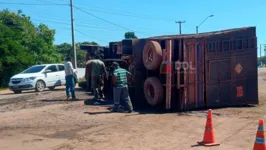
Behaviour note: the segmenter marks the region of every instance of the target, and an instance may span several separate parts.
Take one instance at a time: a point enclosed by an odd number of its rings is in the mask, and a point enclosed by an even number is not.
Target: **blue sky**
[[[179,26],[173,21],[187,21],[182,26],[182,33],[195,33],[196,29],[196,25],[200,24],[208,15],[214,15],[214,17],[210,18],[199,27],[199,32],[203,32],[249,26],[256,26],[257,30],[258,44],[266,43],[266,21],[263,21],[266,11],[266,0],[260,0],[187,0],[183,1],[177,0],[119,0],[100,0],[96,1],[86,0],[73,0],[75,6],[103,19],[132,30],[137,31],[136,35],[141,38],[146,37],[169,34],[179,34]],[[7,8],[13,11],[20,9],[27,15],[31,17],[34,24],[44,23],[53,29],[56,29],[55,43],[71,42],[70,10],[70,6],[52,5],[37,6],[31,5],[0,4],[0,9],[4,9]],[[126,30],[113,25],[93,17],[74,8],[75,24],[75,28],[77,31],[75,32],[76,42],[89,41],[94,41],[102,45],[107,45],[109,41],[118,41],[122,39]],[[56,3],[65,4],[69,3],[69,0],[14,0],[0,0],[0,2],[9,2],[29,4],[39,4]]]

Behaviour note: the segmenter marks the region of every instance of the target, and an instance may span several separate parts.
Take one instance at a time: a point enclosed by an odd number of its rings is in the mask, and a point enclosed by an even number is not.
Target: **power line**
[[[113,25],[123,29],[127,30],[141,34],[146,35],[138,31],[135,31],[131,29],[121,26],[117,24],[104,19],[90,13],[86,11],[75,6],[72,6],[78,10],[83,12],[98,19]]]
[[[116,26],[123,29],[128,30],[132,32],[135,32],[143,35],[147,35],[145,34],[144,34],[138,31],[135,31],[131,29],[127,28],[117,24],[104,19],[90,13],[86,11],[75,6],[72,6],[75,8],[85,13],[98,19],[108,23]],[[0,4],[10,4],[25,5],[55,5],[68,6],[68,4],[63,4],[53,3],[47,2],[50,4],[41,4],[25,3],[12,3],[8,2],[10,3],[4,2],[0,2]]]
[[[58,3],[55,3],[47,1],[42,0],[38,0],[36,1],[47,3],[58,5]],[[67,5],[69,4],[65,4],[63,5]]]
[[[83,35],[88,37],[91,38],[96,39],[98,41],[108,42],[108,43],[110,42],[101,38],[95,37],[85,33],[79,30],[75,29],[76,32]],[[71,28],[66,27],[62,27],[65,29],[56,29],[59,30],[67,30],[71,31]],[[67,33],[70,34],[72,33]]]
[[[84,10],[80,8],[73,5],[73,7],[85,13],[98,19],[108,23],[116,26],[122,29],[132,31],[130,32],[135,32],[143,35],[147,35],[148,34],[139,31],[135,31],[131,29],[125,27],[112,22],[99,17]],[[97,10],[93,9],[89,9],[89,10],[102,12],[111,14],[110,13],[118,15],[133,17],[136,17],[145,19],[158,20],[171,21],[173,20],[158,19],[152,18],[141,16],[132,15],[128,14],[113,12],[109,11]],[[26,5],[39,5],[43,6],[47,5],[49,6],[56,5],[67,6],[70,4],[61,4],[49,2],[48,1],[38,0],[39,1],[47,3],[48,4],[41,4],[25,3],[20,3],[0,2],[0,4],[9,4]]]
[[[111,28],[107,28],[93,25],[84,25],[76,24],[76,26],[89,28],[94,29],[103,29],[115,31],[122,31],[120,30]],[[33,18],[31,18],[31,20],[43,22],[47,22],[52,23],[66,25],[72,25],[69,23],[62,22],[47,20],[41,20]],[[91,30],[94,31],[96,30]]]
[[[37,1],[47,3],[54,4],[52,3],[47,1],[39,0],[35,0]]]
[[[148,16],[142,16],[135,14],[134,14],[127,12],[117,12],[108,10],[101,8],[103,9],[97,9],[85,8],[83,7],[83,9],[94,11],[99,12],[110,14],[118,15],[123,16],[132,17],[145,19],[152,20],[157,20],[164,21],[173,22],[173,20],[162,19],[150,17]],[[42,0],[38,0],[38,1],[47,3],[54,4],[58,5],[58,3],[55,3],[47,1]],[[82,7],[80,4],[81,7],[78,8],[82,8]],[[79,6],[77,5],[76,5],[74,6]]]
[[[40,18],[45,17],[43,16],[48,17],[50,18],[48,19],[53,19],[57,21],[65,21],[70,22],[71,20],[67,18],[63,19],[65,18],[62,16],[56,16],[54,15],[52,16],[48,14],[46,14],[34,13],[34,15],[39,15],[36,17]],[[32,16],[31,19],[33,18]],[[81,23],[83,22],[78,22]]]
[[[111,28],[107,28],[102,26],[94,25],[86,25],[76,24],[75,26],[79,27],[79,29],[85,30],[89,32],[89,31],[100,32],[105,32],[106,34],[106,30],[114,32],[115,31],[119,32],[120,31],[124,31],[120,29],[115,28],[117,29]],[[58,24],[69,26],[70,26],[70,23],[63,22],[50,20],[43,20],[32,18],[30,19],[33,21],[37,21],[45,23],[49,23]],[[172,31],[171,33],[169,32],[168,34],[172,34]],[[64,27],[63,25],[62,27]]]
[[[111,11],[103,9],[95,9],[87,8],[83,8],[83,9],[99,12],[110,14],[112,14],[122,16],[132,17],[145,19],[152,20],[165,21],[169,22],[173,22],[174,20],[163,19],[150,17],[148,16],[142,16],[135,14],[134,14],[127,12],[123,12]],[[0,2],[0,4],[8,4],[25,5],[32,5],[49,6],[56,5],[67,6],[70,4],[62,4],[56,3],[40,0],[37,1],[43,2],[45,2],[41,4],[27,3],[20,3],[4,2]],[[77,6],[76,4],[74,7]],[[81,8],[80,6],[79,8]]]
[[[68,6],[68,4],[54,4],[56,3],[52,4],[45,4],[31,3],[22,3],[8,2],[0,2],[0,4],[7,4],[20,5],[34,5],[47,6],[59,5],[62,6]]]
[[[62,19],[62,16],[60,16],[54,17],[54,15],[52,16],[46,13],[47,14],[38,13],[34,13],[41,16],[47,16],[52,19],[57,20],[55,21],[50,21],[50,20],[48,21],[36,19],[33,20],[48,22],[57,23],[60,23],[57,21],[71,21],[68,19]],[[88,22],[78,21],[76,19],[76,23],[83,24],[85,24],[85,25],[76,25],[79,26],[88,27],[92,27],[106,29],[115,30],[120,31],[123,30],[124,32],[124,29],[120,29],[118,30],[118,28],[114,29],[116,28],[110,28],[102,27],[97,24],[93,24],[89,26],[87,25],[86,24],[88,24]],[[145,31],[149,30],[149,28],[141,27],[142,28],[138,28],[140,29],[139,32],[146,33],[146,34],[149,33]],[[39,18],[42,18],[40,17],[36,16]],[[33,18],[32,16],[31,19]],[[64,24],[66,23],[61,23]],[[68,25],[70,25],[69,23]]]
[[[82,9],[73,5],[74,8],[78,9],[78,10],[83,12],[98,19],[113,25],[125,30],[132,31],[130,32],[134,32],[144,35],[148,35],[142,32],[133,30],[128,28],[112,22],[105,19],[99,17]],[[6,2],[0,2],[0,4],[9,4],[24,5],[33,5],[48,6],[56,5],[59,6],[69,6],[69,4],[61,4],[49,2],[47,1],[39,0],[39,1],[47,3],[48,4],[42,4],[26,3],[22,3]],[[143,18],[145,18],[144,16]]]
[[[165,21],[170,22],[174,22],[174,20],[161,19],[157,18],[150,17],[146,16],[142,16],[134,14],[122,12],[118,12],[112,11],[102,9],[98,9],[84,8],[84,7],[82,8],[87,10],[99,12],[110,14],[122,16],[124,16],[138,18],[146,19],[151,20]]]
[[[110,42],[102,39],[99,39],[95,37],[93,37],[80,31],[76,29],[75,31],[86,36],[91,37],[89,38],[94,38],[99,41]]]
[[[37,1],[44,2],[45,2],[45,4],[29,3],[23,3],[7,2],[0,2],[0,4],[5,4],[20,5],[30,5],[34,6],[32,5],[48,6],[54,5],[65,6],[69,6],[69,4],[61,4],[49,2],[40,0]],[[91,38],[93,38],[99,41],[110,42],[108,41],[99,39],[95,37],[93,37],[80,31],[76,29],[75,30],[75,31],[83,35],[87,36]],[[36,19],[32,19],[35,20],[45,22],[60,23],[58,24],[71,25],[69,24],[60,22],[50,21],[45,21]],[[89,26],[79,25],[80,26],[88,27]],[[69,27],[68,30],[70,30]],[[113,30],[112,28],[111,30]]]
[[[42,18],[42,15],[43,16],[50,16],[48,17],[54,20],[42,20],[36,19],[33,17],[31,17],[32,20],[44,22],[48,22],[57,24],[70,25],[70,24],[63,21],[68,21],[68,22],[71,20],[67,19],[62,19],[62,15],[61,17],[59,16],[55,17],[48,14],[34,13],[36,14],[41,16],[41,17],[37,16],[35,17]],[[96,24],[92,24],[88,25],[88,22],[77,21],[76,19],[76,26],[82,27],[86,27],[94,29],[103,29],[115,31],[124,31],[124,29],[116,28],[109,28],[105,26],[103,26]],[[159,30],[153,30],[155,31],[148,29],[150,28],[140,27],[139,29],[139,33],[140,32],[148,34],[151,34],[152,32],[156,32]],[[169,31],[169,34],[172,34],[172,32],[170,33]],[[59,22],[60,21],[62,22]]]

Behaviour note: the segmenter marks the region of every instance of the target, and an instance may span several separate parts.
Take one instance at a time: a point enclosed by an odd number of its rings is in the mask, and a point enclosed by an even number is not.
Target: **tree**
[[[134,32],[126,32],[124,36],[126,40],[127,39],[137,39],[137,35],[136,37]]]
[[[0,73],[0,86],[7,86],[9,80],[11,76],[20,72],[30,66],[35,64],[48,63],[56,63],[61,61],[60,54],[55,51],[53,44],[55,31],[48,28],[46,25],[42,24],[36,27],[31,22],[29,17],[25,15],[19,10],[17,13],[11,12],[8,10],[0,11]]]
[[[83,44],[90,45],[99,45],[95,42],[78,42],[80,43],[76,43],[76,47],[77,61],[77,65],[80,69],[81,68],[85,67],[86,59],[87,52],[83,50],[80,49],[80,45],[85,45]],[[57,45],[55,47],[56,51],[61,54],[62,59],[68,56],[71,56],[69,57],[74,58],[74,54],[72,50],[72,45],[68,43],[61,43],[63,44]]]
[[[70,53],[72,53],[72,45],[68,43],[61,43],[63,44],[55,45],[55,47],[56,51],[61,54],[62,59],[63,59],[68,56],[72,56],[74,55]]]
[[[36,29],[37,33],[36,34],[37,36],[33,39],[32,43],[31,52],[33,55],[35,62],[33,63],[38,64],[45,63],[58,62],[62,62],[61,55],[55,51],[55,48],[53,42],[54,40],[55,30],[50,30],[46,25],[42,24],[40,24]]]
[[[262,57],[257,59],[258,64],[260,64],[262,61],[262,64],[266,64],[266,56],[262,56]]]

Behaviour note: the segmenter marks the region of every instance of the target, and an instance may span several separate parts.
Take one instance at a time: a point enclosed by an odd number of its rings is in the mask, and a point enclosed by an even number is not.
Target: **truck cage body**
[[[139,106],[146,105],[145,96],[144,82],[150,77],[155,77],[159,79],[163,87],[164,100],[160,105],[166,109],[176,109],[180,111],[198,109],[208,107],[208,108],[230,106],[253,104],[258,104],[258,80],[257,57],[257,46],[256,27],[247,27],[243,28],[239,28],[206,33],[178,35],[162,36],[153,37],[142,39],[127,39],[120,42],[110,42],[108,51],[109,57],[114,56],[116,58],[125,55],[133,55],[135,87],[130,93],[133,104]],[[160,45],[162,52],[162,62],[160,67],[155,70],[150,70],[146,69],[143,63],[143,51],[146,44],[151,41],[155,41]],[[119,50],[119,53],[115,55],[110,54],[115,51]]]

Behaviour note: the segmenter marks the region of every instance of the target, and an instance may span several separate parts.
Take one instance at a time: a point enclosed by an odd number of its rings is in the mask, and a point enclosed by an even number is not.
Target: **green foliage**
[[[126,32],[124,36],[126,40],[127,39],[137,39],[137,35],[136,37],[134,32]]]
[[[31,22],[30,17],[24,15],[22,11],[18,9],[17,13],[6,10],[2,10],[0,13],[0,77],[0,87],[7,87],[9,80],[12,76],[33,65],[39,64],[52,63],[63,63],[64,57],[69,56],[73,57],[72,47],[69,43],[65,43],[58,45],[54,45],[55,30],[49,29],[49,27],[43,24],[36,26]],[[94,42],[85,42],[76,44],[77,52],[78,67],[84,67],[86,62],[86,52],[81,50],[80,49],[80,44],[87,44],[98,45]]]
[[[79,87],[84,88],[82,89],[87,89],[87,81],[84,79],[78,81],[80,82],[78,83]]]
[[[257,59],[258,64],[259,63],[262,62],[262,64],[266,64],[266,56],[262,56],[262,57]]]
[[[76,49],[77,61],[77,65],[79,68],[83,68],[85,67],[86,59],[87,52],[83,50],[80,49],[80,45],[85,45],[83,44],[90,45],[98,45],[97,43],[93,42],[78,42],[80,43],[76,43]],[[74,54],[72,49],[72,45],[68,43],[62,43],[64,44],[56,45],[55,47],[56,51],[61,54],[61,59],[63,59],[68,56],[69,56],[73,59],[74,58]]]
[[[20,72],[28,67],[32,65],[46,63],[54,63],[61,62],[61,57],[59,53],[55,51],[53,44],[54,39],[55,31],[50,29],[44,24],[40,24],[39,26],[35,27],[30,20],[30,18],[24,15],[20,9],[17,14],[8,10],[4,10],[0,12],[0,73],[0,86],[7,86],[9,80],[11,76]]]

